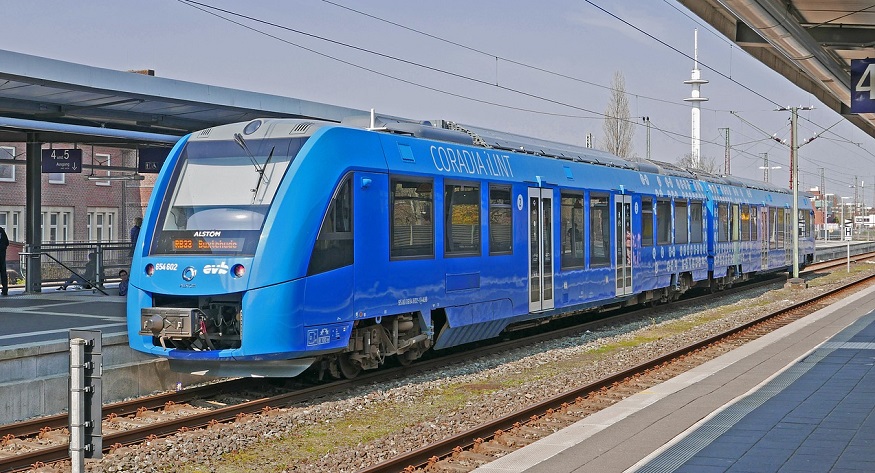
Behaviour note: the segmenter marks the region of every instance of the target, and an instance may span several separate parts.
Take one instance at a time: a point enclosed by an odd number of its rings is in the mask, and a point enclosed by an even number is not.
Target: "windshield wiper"
[[[251,152],[248,147],[244,139],[240,133],[234,133],[234,141],[246,152],[247,156],[255,168],[257,172],[262,172],[262,171],[256,160]]]
[[[259,176],[256,187],[253,190],[253,199],[252,204],[255,204],[260,187],[263,182],[269,184],[270,180],[269,177],[265,177],[265,171],[267,166],[271,160],[275,149],[275,147],[272,147],[268,156],[264,163],[259,170]]]
[[[269,183],[270,180],[264,174],[267,166],[271,160],[276,147],[272,147],[268,156],[263,165],[259,165],[253,154],[249,149],[247,144],[243,137],[240,133],[234,133],[234,141],[246,152],[247,156],[250,160],[259,176],[257,183],[255,188],[251,189],[253,193],[252,204],[255,203],[262,182]]]

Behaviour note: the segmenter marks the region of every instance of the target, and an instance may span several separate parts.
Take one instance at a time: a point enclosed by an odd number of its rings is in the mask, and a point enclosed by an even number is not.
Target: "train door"
[[[529,249],[529,312],[538,312],[554,308],[554,295],[553,284],[554,280],[553,259],[553,237],[552,233],[553,223],[553,189],[529,188],[528,193],[529,209],[528,231]]]
[[[615,230],[616,246],[615,250],[616,266],[616,295],[619,296],[632,294],[632,236],[631,213],[631,196],[625,195],[615,195]]]
[[[768,207],[760,207],[760,219],[759,217],[760,226],[759,233],[761,241],[761,269],[764,270],[768,268],[769,258],[768,259],[769,253],[770,229],[770,224]]]

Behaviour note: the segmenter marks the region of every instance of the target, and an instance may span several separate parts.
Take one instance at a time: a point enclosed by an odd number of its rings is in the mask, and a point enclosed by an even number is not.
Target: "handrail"
[[[84,281],[93,288],[99,291],[105,295],[110,295],[104,291],[102,287],[102,282],[99,282],[99,277],[94,281],[89,280],[87,277],[75,271],[61,262],[55,257],[48,253],[41,253],[41,255],[45,255],[59,264]],[[100,271],[98,270],[98,266],[95,266],[95,275],[99,275]]]
[[[63,281],[71,273],[104,294],[108,295],[103,289],[104,273],[107,268],[126,268],[130,266],[133,247],[131,243],[124,241],[90,241],[80,242],[45,243],[33,246],[19,253],[19,266],[23,277],[27,274],[28,264],[40,265],[40,270],[35,277],[38,281],[38,286],[43,286],[44,281],[52,282]],[[85,254],[96,254],[96,267],[93,281],[81,274],[81,269],[77,270],[85,259]],[[25,284],[35,284],[28,280]]]

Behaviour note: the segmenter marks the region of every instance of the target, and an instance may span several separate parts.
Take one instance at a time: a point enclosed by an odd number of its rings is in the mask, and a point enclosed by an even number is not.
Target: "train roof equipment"
[[[390,133],[406,135],[413,137],[539,156],[656,174],[779,193],[791,193],[789,189],[769,183],[730,175],[717,175],[698,169],[688,169],[672,163],[655,160],[628,161],[602,150],[536,138],[463,124],[443,119],[431,120],[414,120],[380,114],[349,116],[341,121],[341,125],[363,128]]]

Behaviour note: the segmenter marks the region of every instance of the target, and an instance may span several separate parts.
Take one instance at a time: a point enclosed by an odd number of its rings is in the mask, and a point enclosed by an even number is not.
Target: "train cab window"
[[[590,267],[598,267],[609,266],[611,262],[611,215],[609,203],[609,195],[594,193],[590,195],[589,242],[589,249]]]
[[[732,241],[739,241],[741,233],[741,222],[739,210],[739,204],[732,204],[730,207],[730,237]]]
[[[689,209],[690,213],[690,243],[702,243],[704,240],[703,221],[703,206],[702,202],[697,202],[695,201],[690,203]]]
[[[729,205],[724,203],[718,203],[717,208],[718,237],[717,242],[724,242],[728,241],[729,233]]]
[[[318,274],[352,264],[354,256],[353,245],[352,208],[352,197],[351,178],[347,177],[341,184],[331,201],[322,222],[312,253],[308,269],[308,275]]]
[[[750,209],[749,205],[741,205],[740,208],[741,239],[743,241],[751,241],[751,226]]]
[[[489,186],[489,252],[491,255],[508,254],[512,254],[512,245],[513,241],[512,234],[512,213],[511,186]]]
[[[561,213],[560,217],[561,233],[561,269],[583,267],[585,263],[583,234],[584,230],[584,218],[583,195],[561,193]]]
[[[446,184],[444,198],[445,218],[445,255],[480,255],[481,251],[480,234],[480,218],[481,200],[479,184],[472,183],[464,184]]]
[[[649,197],[642,197],[642,247],[649,247],[654,245],[654,217],[653,198]]]
[[[390,191],[391,221],[390,235],[391,241],[390,258],[407,258],[411,257],[430,258],[434,256],[433,194],[433,184],[431,180],[423,181],[410,178],[392,178]]]
[[[675,243],[680,244],[684,244],[688,243],[688,205],[687,201],[681,200],[676,200],[675,203],[674,215],[675,225]]]
[[[662,245],[667,245],[672,243],[672,225],[671,202],[669,199],[658,199],[657,202],[656,212],[657,232],[657,244]]]

